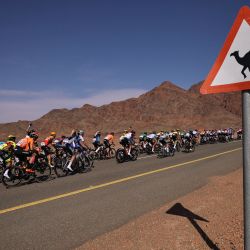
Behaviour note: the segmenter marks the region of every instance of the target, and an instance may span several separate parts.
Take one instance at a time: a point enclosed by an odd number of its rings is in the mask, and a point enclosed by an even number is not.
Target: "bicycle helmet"
[[[81,135],[84,135],[84,131],[83,130],[79,130],[79,132],[77,132]]]
[[[50,136],[56,136],[56,132],[50,132]]]
[[[38,133],[36,132],[32,132],[32,134],[31,132],[29,136],[34,139],[37,139],[38,137]]]
[[[11,141],[15,142],[16,138],[14,135],[10,135],[7,137],[7,141]]]
[[[32,130],[27,131],[27,135],[29,136],[36,131],[34,129],[30,129]]]

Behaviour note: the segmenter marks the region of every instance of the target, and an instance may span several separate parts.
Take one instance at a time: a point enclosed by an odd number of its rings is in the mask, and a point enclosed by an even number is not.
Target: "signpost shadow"
[[[193,213],[189,210],[184,207],[183,207],[181,203],[176,203],[175,205],[165,212],[168,214],[179,216],[186,217],[194,227],[206,243],[210,249],[219,250],[219,249],[202,229],[198,224],[196,221],[197,220],[206,222],[210,222],[200,216]]]

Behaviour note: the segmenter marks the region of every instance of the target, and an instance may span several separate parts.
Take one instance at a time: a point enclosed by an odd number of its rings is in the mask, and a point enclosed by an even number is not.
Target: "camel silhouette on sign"
[[[239,51],[234,51],[234,52],[230,54],[230,56],[234,56],[237,62],[241,65],[243,65],[243,68],[241,72],[243,75],[245,79],[247,77],[245,73],[245,69],[246,71],[247,67],[250,72],[250,51],[248,52],[242,57],[239,56]]]

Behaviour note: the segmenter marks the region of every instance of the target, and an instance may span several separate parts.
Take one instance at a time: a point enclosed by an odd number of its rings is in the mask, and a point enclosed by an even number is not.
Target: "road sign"
[[[250,78],[250,8],[244,5],[240,10],[230,31],[222,49],[212,68],[200,90],[201,94],[218,93],[242,90],[242,94],[243,134],[243,181],[244,203],[244,250],[250,250],[250,152]]]
[[[235,91],[250,89],[250,8],[244,5],[240,10],[230,31],[227,37],[223,47],[211,70],[203,84],[200,90],[201,94],[217,93]]]

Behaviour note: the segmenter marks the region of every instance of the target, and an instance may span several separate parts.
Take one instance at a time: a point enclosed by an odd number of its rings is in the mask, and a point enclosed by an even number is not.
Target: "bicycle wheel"
[[[93,150],[92,152],[92,149],[89,153],[89,158],[94,161],[94,160],[98,160],[99,156],[98,157],[98,153],[97,153]]]
[[[48,180],[51,175],[51,167],[45,162],[39,162],[41,163],[37,163],[37,165],[35,167],[35,176],[37,181],[40,182]]]
[[[165,149],[163,148],[158,152],[157,157],[160,158],[166,157],[165,156]]]
[[[146,149],[146,153],[149,154],[153,154],[152,150],[152,146],[148,144],[147,143]]]
[[[68,165],[70,160],[66,157],[62,157],[62,158],[57,157],[56,159],[55,157],[54,164],[55,162],[54,169],[55,173],[57,177],[63,177],[67,175],[68,175],[69,171],[68,171],[66,166]]]
[[[0,184],[2,182],[2,178],[1,178],[3,174],[4,168],[3,162],[2,164],[0,161]]]
[[[87,155],[81,155],[78,160],[79,172],[83,172],[90,171],[93,165],[91,160],[90,159]]]
[[[3,184],[7,187],[11,187],[16,186],[21,182],[23,174],[23,170],[19,167],[17,166],[15,166],[10,169],[9,168],[8,174],[9,178],[5,176],[4,175],[8,168],[5,168],[3,172],[2,177],[1,179]]]
[[[118,149],[116,153],[116,159],[118,163],[123,163],[125,160],[125,150],[123,149]]]
[[[109,154],[110,158],[114,158],[116,154],[116,152],[115,148],[110,148],[109,150]]]
[[[170,148],[169,151],[169,156],[173,157],[175,153],[175,152],[174,148]]]
[[[157,153],[161,150],[162,147],[157,143],[154,148],[154,152]]]
[[[176,147],[176,151],[179,152],[180,152],[181,147],[179,142],[177,142]]]
[[[133,148],[132,150],[131,148],[131,157],[130,157],[132,161],[133,161],[137,160],[138,154],[137,150]]]

